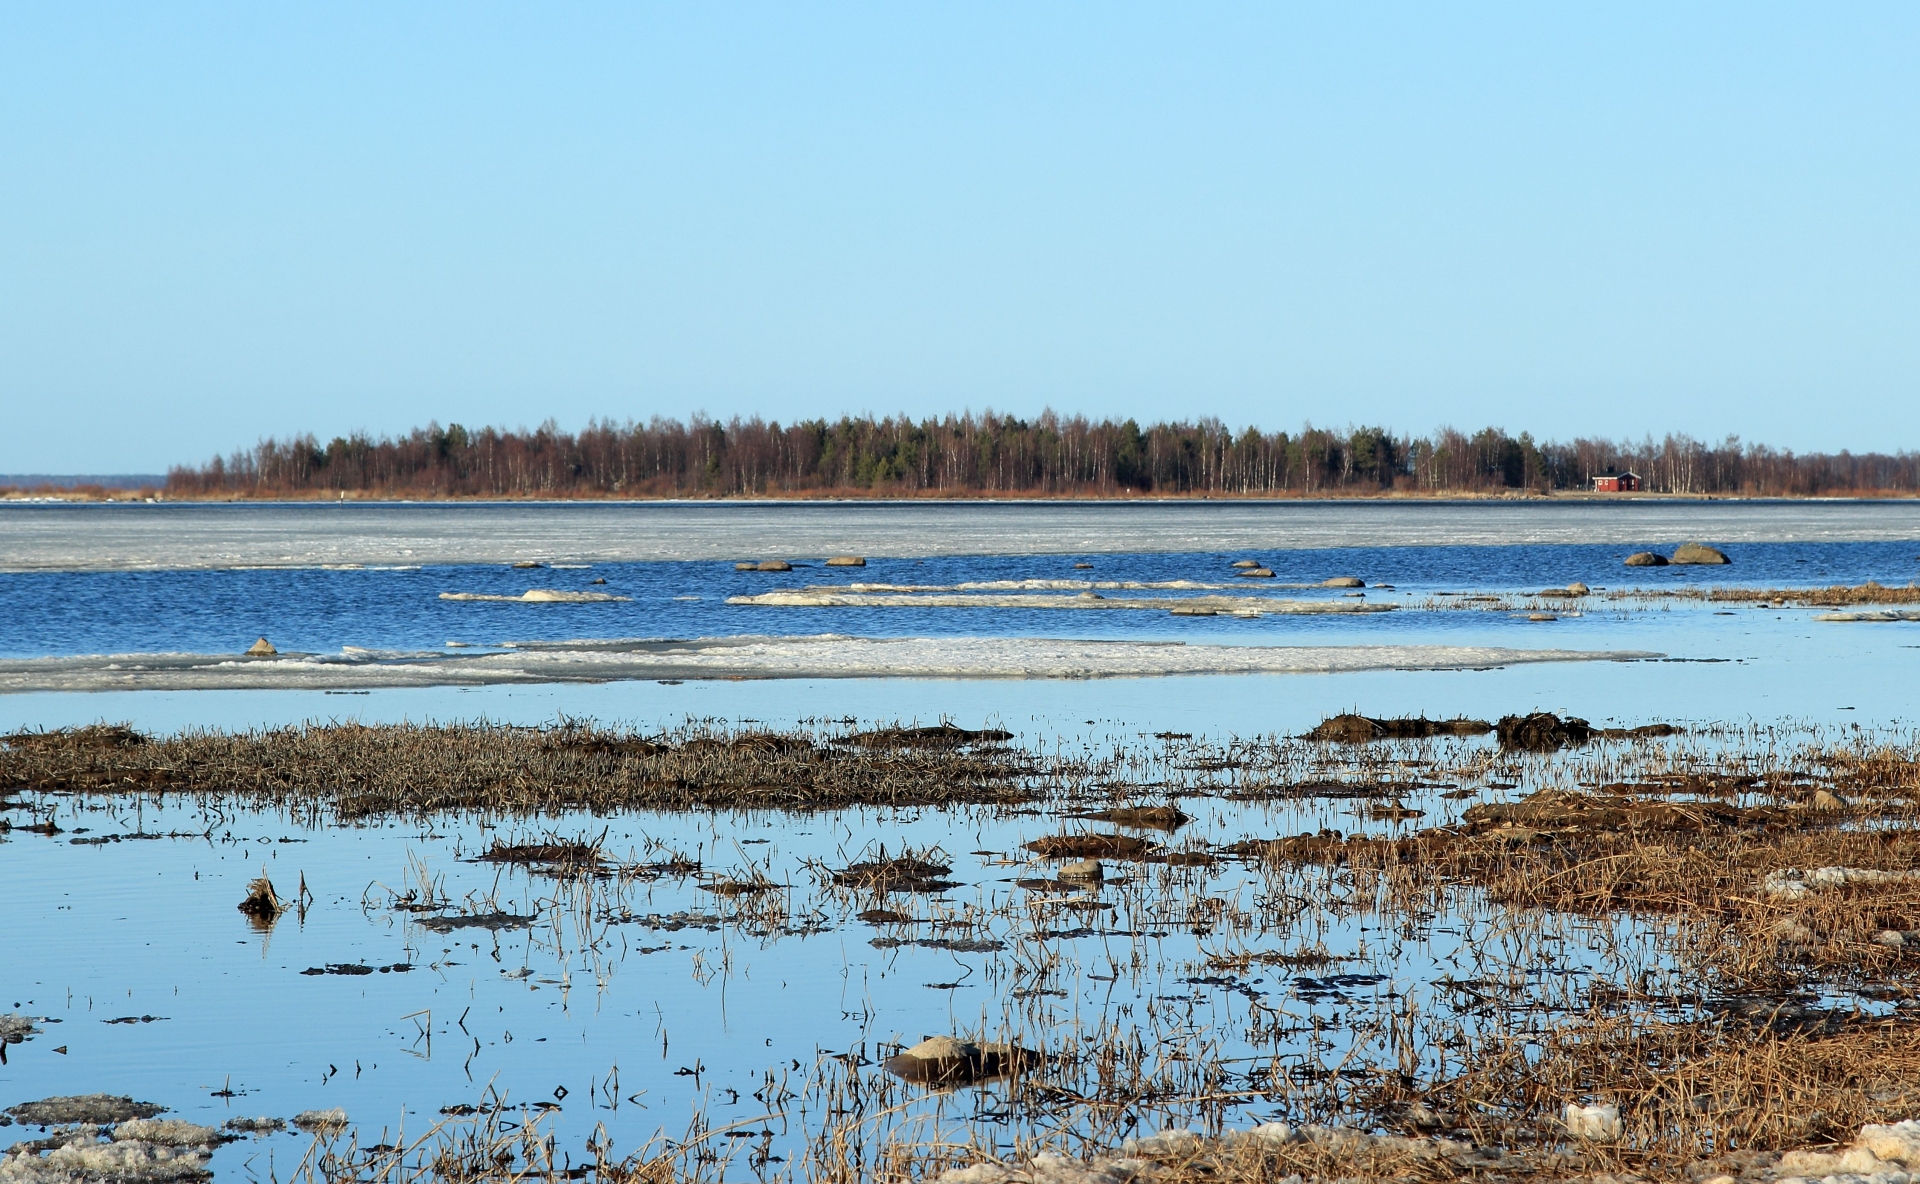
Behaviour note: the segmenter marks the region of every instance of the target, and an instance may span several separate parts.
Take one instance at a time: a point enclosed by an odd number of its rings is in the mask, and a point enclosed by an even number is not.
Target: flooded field
[[[915,1178],[970,1164],[1122,1155],[1168,1172],[1282,1175],[1360,1156],[1482,1170],[1677,1170],[1686,1164],[1829,1141],[1906,1112],[1920,1029],[1908,1029],[1920,928],[1920,845],[1913,837],[1916,737],[1836,727],[1585,729],[1555,716],[1428,726],[1345,717],[1312,738],[1146,735],[1044,747],[1001,732],[819,725],[798,731],[358,727],[163,738],[110,729],[14,735],[1,750],[0,897],[34,905],[9,916],[9,1096],[123,1095],[220,1134],[205,1167],[259,1178],[389,1178],[503,1171],[636,1178]],[[1573,1138],[1567,1106],[1591,1107],[1606,1137]]]

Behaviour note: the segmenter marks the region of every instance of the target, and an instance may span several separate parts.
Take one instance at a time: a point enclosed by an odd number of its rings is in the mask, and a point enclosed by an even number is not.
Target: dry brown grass
[[[1030,796],[1018,783],[1019,757],[994,748],[845,746],[814,734],[690,730],[653,737],[581,723],[534,729],[486,724],[428,726],[345,724],[237,733],[193,731],[150,740],[118,726],[16,734],[0,742],[0,791],[212,795],[266,804],[327,807],[344,818],[454,810],[528,814],[565,810],[762,808],[816,810],[865,805],[1014,803]]]

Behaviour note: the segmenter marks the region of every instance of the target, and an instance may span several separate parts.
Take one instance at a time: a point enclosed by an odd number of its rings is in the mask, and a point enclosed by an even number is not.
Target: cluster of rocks
[[[1557,1153],[1529,1155],[1438,1136],[1375,1135],[1345,1128],[1271,1123],[1209,1139],[1182,1128],[1124,1142],[1117,1155],[1085,1160],[1045,1153],[1019,1163],[984,1163],[951,1169],[934,1178],[934,1184],[1131,1184],[1136,1181],[1239,1178],[1233,1170],[1235,1160],[1297,1149],[1337,1161],[1372,1160],[1372,1164],[1279,1176],[1266,1169],[1256,1175],[1277,1184],[1299,1184],[1318,1179],[1348,1180],[1431,1173],[1446,1176],[1489,1172],[1557,1179],[1572,1178],[1575,1164]],[[1915,1184],[1920,1181],[1920,1120],[1863,1127],[1852,1146],[1829,1150],[1743,1151],[1688,1166],[1685,1175],[1696,1184]],[[1617,1107],[1602,1103],[1590,1105],[1568,1104],[1562,1119],[1568,1134],[1580,1143],[1607,1144],[1624,1134]],[[1399,1161],[1407,1170],[1379,1172],[1382,1161]],[[1638,1178],[1593,1176],[1592,1181]]]
[[[775,572],[789,572],[793,570],[792,564],[782,560],[767,560],[763,561],[743,561],[735,564],[735,570],[740,571]],[[866,567],[865,557],[847,555],[829,556],[824,562],[825,567]]]
[[[1682,545],[1669,557],[1650,551],[1637,552],[1629,555],[1624,562],[1628,567],[1652,567],[1672,565],[1726,565],[1732,561],[1724,552],[1712,547],[1690,542]]]
[[[1222,1168],[1237,1158],[1297,1147],[1340,1158],[1372,1157],[1397,1159],[1429,1165],[1448,1174],[1494,1168],[1507,1158],[1501,1151],[1441,1137],[1378,1135],[1346,1128],[1311,1125],[1297,1128],[1285,1122],[1271,1122],[1243,1131],[1229,1131],[1212,1140],[1187,1129],[1171,1129],[1123,1143],[1118,1155],[1083,1161],[1056,1154],[1042,1154],[1018,1164],[989,1163],[948,1170],[935,1178],[934,1184],[1124,1184],[1161,1178],[1234,1177]],[[1270,1177],[1277,1184],[1302,1184],[1303,1176]]]
[[[99,1093],[54,1097],[18,1104],[0,1113],[0,1124],[39,1127],[40,1136],[15,1142],[0,1154],[0,1184],[162,1184],[210,1180],[209,1162],[218,1146],[244,1136],[272,1134],[286,1128],[287,1122],[272,1117],[236,1118],[219,1128],[161,1116],[166,1108],[126,1096]],[[317,1135],[337,1135],[348,1127],[344,1109],[303,1111],[292,1120],[294,1128]]]
[[[1262,562],[1254,559],[1239,559],[1230,564],[1237,576],[1245,578],[1276,578],[1276,573]],[[1365,580],[1350,576],[1341,576],[1322,580],[1319,586],[1333,588],[1366,588]]]

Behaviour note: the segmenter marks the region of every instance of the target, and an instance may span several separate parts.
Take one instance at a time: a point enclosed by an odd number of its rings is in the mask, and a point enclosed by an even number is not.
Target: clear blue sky
[[[1138,5],[1088,4],[16,4],[0,20],[0,471],[148,471],[290,432],[398,431],[429,420],[514,425],[652,416],[1056,409],[1151,418],[1216,414],[1235,425],[1503,426],[1544,435],[1732,432],[1797,448],[1920,448],[1920,8],[1911,4]]]

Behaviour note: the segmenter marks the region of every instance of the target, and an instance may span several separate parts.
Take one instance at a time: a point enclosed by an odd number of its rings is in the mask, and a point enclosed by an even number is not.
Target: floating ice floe
[[[1818,891],[1849,886],[1880,885],[1920,880],[1920,871],[1894,871],[1836,866],[1828,866],[1805,871],[1795,868],[1783,869],[1768,873],[1761,882],[1761,889],[1766,895],[1783,899],[1800,899]]]
[[[606,593],[556,590],[548,589],[531,589],[518,596],[476,593],[439,593],[439,599],[453,601],[512,603],[560,603],[569,604],[627,602],[632,598]]]
[[[1661,655],[1646,652],[1419,645],[1315,646],[1249,646],[1027,638],[864,638],[830,634],[781,637],[751,635],[684,640],[626,639],[523,642],[493,650],[367,651],[240,660],[228,656],[172,654],[0,659],[0,692],[160,689],[351,689],[665,679],[810,678],[1029,678],[1062,679],[1219,674],[1300,674],[1390,670],[1462,670],[1530,663],[1650,659]]]
[[[1287,599],[1273,597],[1209,595],[1185,597],[1126,596],[1108,598],[1090,589],[1071,594],[1064,592],[957,592],[869,593],[837,588],[808,588],[728,597],[728,605],[769,607],[962,608],[1192,611],[1203,608],[1214,613],[1302,615],[1387,613],[1395,610],[1396,605],[1343,599],[1335,600]]]

